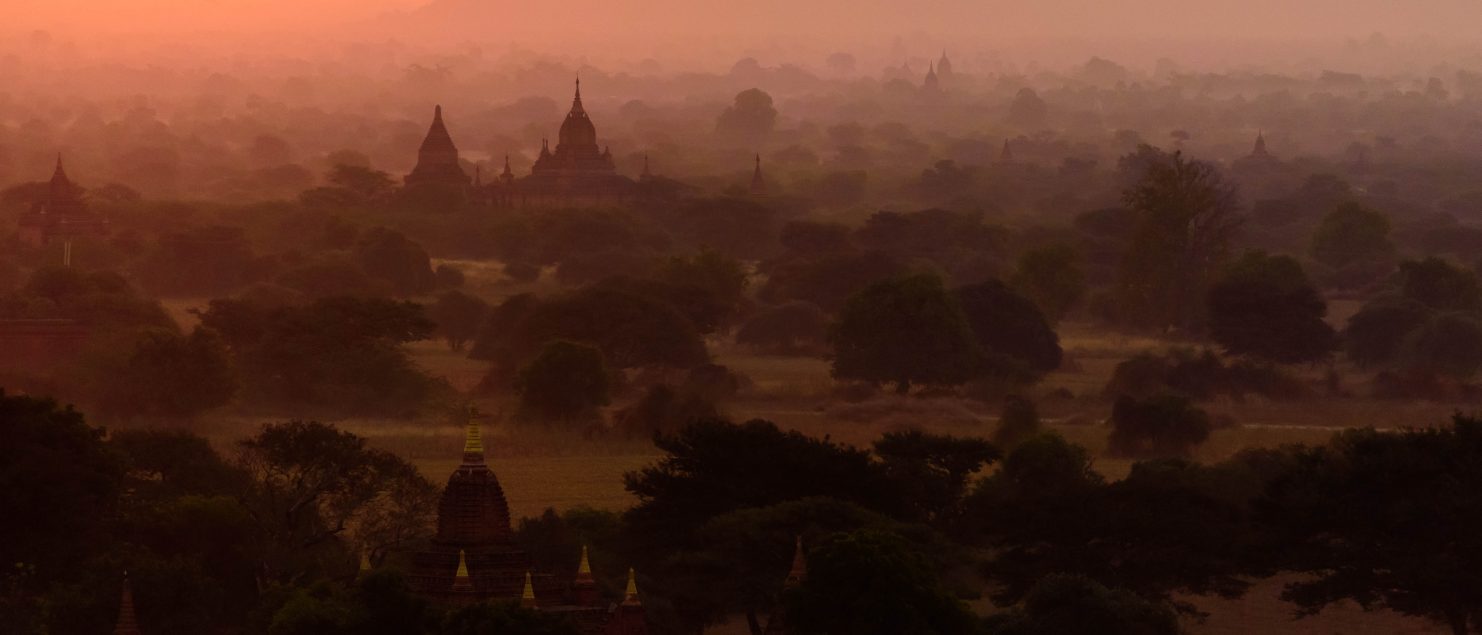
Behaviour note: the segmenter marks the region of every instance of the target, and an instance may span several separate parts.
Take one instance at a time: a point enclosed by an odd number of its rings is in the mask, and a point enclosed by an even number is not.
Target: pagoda
[[[74,237],[104,233],[108,222],[89,211],[82,189],[72,183],[68,177],[59,153],[52,177],[48,183],[45,199],[35,203],[30,211],[21,217],[19,225],[19,234],[22,241],[34,247],[40,247],[54,240],[62,240],[64,244],[64,264],[70,265],[72,241]]]
[[[603,600],[584,546],[576,572],[564,574],[539,567],[514,541],[507,499],[495,473],[487,465],[480,427],[472,415],[466,426],[462,462],[450,475],[439,502],[436,535],[425,549],[413,554],[410,583],[415,593],[441,603],[456,605],[501,600],[543,612],[564,615],[586,635],[647,635],[646,619],[632,570],[629,574],[628,588],[621,603]]]
[[[460,165],[459,152],[444,124],[441,105],[436,105],[434,111],[434,118],[419,149],[417,165],[404,179],[405,184],[410,187],[427,185],[460,188],[467,188],[471,181]]]
[[[560,127],[556,145],[552,150],[548,140],[543,140],[541,149],[529,175],[520,179],[503,181],[495,186],[503,191],[484,197],[499,205],[517,207],[591,206],[619,203],[636,198],[640,193],[637,181],[618,174],[610,150],[599,145],[595,126],[583,104],[580,83],[578,78],[571,108]]]

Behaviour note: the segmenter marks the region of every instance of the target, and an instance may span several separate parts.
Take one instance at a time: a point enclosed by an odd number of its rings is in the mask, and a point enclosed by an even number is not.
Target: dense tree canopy
[[[981,358],[980,348],[961,307],[944,288],[940,279],[930,274],[919,274],[873,284],[852,297],[841,312],[832,337],[835,350],[833,373],[836,378],[895,383],[899,392],[906,392],[912,384],[941,385],[961,384],[977,372]]]
[[[1336,333],[1324,320],[1327,308],[1325,302],[1307,279],[1299,263],[1289,257],[1268,255],[1263,252],[1250,252],[1234,263],[1211,286],[1208,296],[1210,335],[1229,352],[1282,363],[1315,361],[1326,357],[1337,345]]]

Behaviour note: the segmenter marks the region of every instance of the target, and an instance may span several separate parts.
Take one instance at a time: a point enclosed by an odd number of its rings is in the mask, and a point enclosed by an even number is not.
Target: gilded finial
[[[628,573],[628,578],[625,593],[624,604],[634,605],[639,603],[638,589],[637,589],[635,568],[630,567]]]
[[[521,606],[527,608],[533,608],[536,604],[536,599],[534,591],[531,571],[525,571],[524,583],[521,596]]]

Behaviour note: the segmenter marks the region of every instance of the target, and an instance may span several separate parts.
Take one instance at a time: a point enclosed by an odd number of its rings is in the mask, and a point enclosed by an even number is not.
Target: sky
[[[1069,36],[1123,31],[1131,34],[1187,32],[1191,34],[1229,36],[1273,34],[1285,37],[1361,34],[1371,31],[1463,37],[1482,28],[1482,0],[1013,0],[565,0],[558,2],[491,0],[4,0],[0,23],[26,28],[189,32],[193,30],[317,27],[367,18],[389,11],[437,5],[508,20],[478,25],[497,35],[503,27],[525,26],[525,18],[590,18],[589,23],[563,25],[578,32],[623,30],[681,31],[690,28],[733,33],[761,30],[816,33],[863,32],[906,27]]]
[[[615,55],[633,58],[725,48],[725,55],[748,50],[789,50],[885,46],[894,38],[928,38],[954,48],[1010,47],[1028,41],[1167,42],[1173,56],[1219,42],[1359,40],[1379,31],[1394,39],[1425,38],[1471,45],[1482,43],[1482,0],[562,0],[555,2],[500,0],[0,0],[0,32],[40,29],[66,37],[121,36],[148,43],[214,38],[221,33],[293,35],[327,40],[363,38],[438,43],[513,44],[533,50],[565,50],[579,56]]]

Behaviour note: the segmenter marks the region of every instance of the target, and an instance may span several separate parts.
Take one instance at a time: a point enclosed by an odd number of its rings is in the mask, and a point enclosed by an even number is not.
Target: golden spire
[[[371,571],[373,568],[368,552],[362,552],[359,567],[359,572],[363,574],[363,573]]]
[[[623,604],[628,605],[639,605],[640,603],[636,581],[636,577],[635,570],[630,567],[628,574],[628,579]]]
[[[465,443],[463,451],[463,465],[480,465],[484,463],[484,447],[482,443],[481,430],[478,420],[481,416],[474,407],[470,406],[466,414],[467,420],[465,434]]]
[[[473,587],[466,561],[466,555],[464,550],[460,550],[458,565],[455,574],[453,585],[453,591],[472,591]]]
[[[589,576],[593,573],[590,565],[589,558],[588,547],[583,544],[579,566],[577,572],[578,576],[584,575]]]
[[[536,605],[536,599],[534,591],[531,572],[527,570],[525,574],[524,584],[520,600],[521,606],[525,608],[534,608]]]

